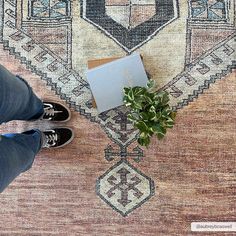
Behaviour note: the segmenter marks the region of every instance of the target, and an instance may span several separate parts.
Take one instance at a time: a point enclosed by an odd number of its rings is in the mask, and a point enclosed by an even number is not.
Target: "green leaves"
[[[148,147],[148,146],[150,143],[150,137],[145,133],[140,133],[140,135],[138,139],[138,143],[142,146],[144,146]]]
[[[158,139],[161,139],[165,136],[166,132],[166,127],[159,123],[156,123],[152,128]]]
[[[150,143],[150,139],[154,134],[158,139],[162,139],[165,135],[168,128],[172,128],[174,124],[176,113],[172,111],[169,105],[168,106],[169,98],[168,93],[164,91],[156,92],[155,89],[156,85],[153,80],[149,80],[147,87],[148,88],[142,87],[124,88],[124,102],[126,106],[130,108],[131,113],[127,117],[140,132],[138,142],[140,145],[148,147]]]
[[[148,88],[151,89],[155,86],[155,81],[153,80],[148,80],[147,85]]]
[[[146,123],[141,120],[135,123],[135,127],[136,127],[141,131],[139,132],[148,133],[149,129],[149,128]]]

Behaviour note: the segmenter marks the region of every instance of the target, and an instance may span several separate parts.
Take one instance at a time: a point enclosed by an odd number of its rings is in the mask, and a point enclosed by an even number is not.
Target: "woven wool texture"
[[[189,230],[192,221],[235,221],[235,193],[236,117],[235,28],[235,0],[223,1],[132,0],[116,0],[94,1],[90,0],[58,1],[41,0],[37,1],[3,0],[0,3],[0,62],[14,74],[18,74],[28,81],[38,96],[44,99],[48,98],[65,103],[72,108],[72,119],[66,126],[74,128],[76,136],[72,143],[59,151],[44,150],[38,154],[32,168],[18,177],[0,196],[0,235],[84,235],[93,236],[120,235],[124,236],[143,235],[153,236],[179,235],[196,235]],[[143,57],[145,67],[150,77],[156,80],[160,89],[169,92],[171,106],[178,112],[175,127],[169,131],[162,142],[153,139],[149,149],[140,148],[137,143],[137,132],[127,120],[128,110],[122,107],[98,115],[96,110],[92,105],[92,96],[85,75],[88,60],[129,55],[134,52],[139,52]],[[51,123],[13,121],[0,127],[0,133],[19,132],[37,127],[43,130],[56,125]],[[234,235],[231,233],[222,233],[219,235]]]

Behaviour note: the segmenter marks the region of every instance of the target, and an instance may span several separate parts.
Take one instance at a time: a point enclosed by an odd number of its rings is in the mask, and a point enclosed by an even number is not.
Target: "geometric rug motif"
[[[81,17],[98,28],[111,38],[127,51],[129,52],[134,50],[149,40],[159,31],[178,17],[178,6],[176,0],[138,0],[107,0],[103,1],[81,0]],[[92,10],[96,8],[96,11]]]
[[[193,18],[201,20],[208,20],[219,21],[223,21],[227,20],[227,1],[223,1],[215,0],[211,1],[201,0],[192,0],[191,3],[191,13]]]
[[[69,1],[62,1],[58,0],[50,1],[41,0],[37,1],[30,1],[29,4],[29,13],[30,13],[29,17],[34,18],[39,18],[43,19],[52,18],[58,18],[65,17],[68,15],[69,5]]]
[[[126,160],[122,160],[113,166],[97,180],[96,190],[98,195],[109,205],[124,216],[126,216],[132,211],[141,205],[154,195],[154,184],[153,180],[134,167]]]
[[[88,0],[74,1],[57,1],[41,0],[37,1],[9,0],[0,0],[0,43],[23,64],[34,73],[40,76],[63,99],[73,108],[92,122],[97,122],[112,141],[105,149],[105,160],[110,161],[117,159],[118,163],[111,167],[105,174],[98,178],[97,187],[97,195],[115,210],[125,216],[148,200],[154,193],[154,184],[150,178],[129,163],[131,159],[137,162],[142,161],[145,154],[136,143],[138,132],[127,119],[128,109],[122,106],[100,114],[92,106],[92,95],[85,75],[87,59],[116,56],[124,56],[133,52],[138,52],[143,55],[145,67],[151,78],[158,81],[159,89],[170,93],[170,103],[175,111],[187,105],[207,89],[211,84],[227,75],[236,67],[235,1],[198,1],[194,0],[184,1],[145,0],[137,1],[115,0],[93,1]]]
[[[210,50],[215,46],[220,44],[223,41],[229,37],[233,32],[232,28],[231,30],[230,28],[216,34],[215,30],[217,26],[217,25],[211,27],[211,29],[208,29],[206,35],[206,26],[204,25],[198,25],[196,28],[196,23],[192,23],[189,29],[191,36],[191,42],[187,51],[186,60],[186,62],[190,63],[198,58],[206,52]],[[201,44],[201,47],[197,46]]]

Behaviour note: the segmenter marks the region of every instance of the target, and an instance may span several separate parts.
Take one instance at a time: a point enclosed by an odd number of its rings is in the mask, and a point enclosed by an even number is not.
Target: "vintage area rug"
[[[0,197],[0,235],[137,235],[192,235],[189,224],[193,221],[235,221],[235,194],[236,116],[236,76],[234,68],[236,68],[236,4],[234,0],[105,0],[101,1],[87,0],[62,1],[36,0],[0,0],[0,63],[16,74],[21,74],[31,85],[39,96],[64,100],[74,111],[72,120],[68,125],[76,130],[76,138],[70,146],[60,151],[44,151],[38,156],[32,169],[17,179]],[[145,67],[150,77],[156,80],[160,88],[169,92],[173,109],[178,111],[176,126],[169,133],[163,142],[154,141],[148,150],[140,148],[137,144],[137,132],[127,120],[128,111],[123,107],[109,111],[99,115],[92,105],[92,97],[85,75],[88,60],[93,59],[128,55],[137,51],[143,55]],[[1,132],[21,131],[37,126],[44,129],[51,125],[42,123],[30,124],[22,122],[12,122],[1,128]]]

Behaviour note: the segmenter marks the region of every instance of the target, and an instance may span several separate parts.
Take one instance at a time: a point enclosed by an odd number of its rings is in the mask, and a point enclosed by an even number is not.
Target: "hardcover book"
[[[148,79],[140,56],[139,54],[132,54],[132,55],[118,59],[113,61],[94,68],[87,71],[87,79],[89,84],[97,106],[98,112],[100,113],[119,106],[123,105],[123,95],[124,97],[123,88],[126,87],[132,87],[139,86],[146,87]]]

